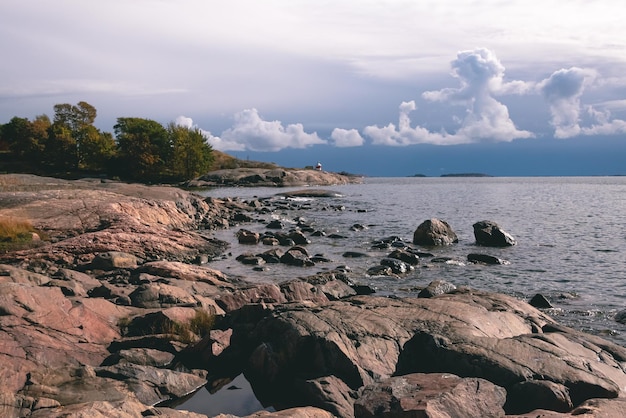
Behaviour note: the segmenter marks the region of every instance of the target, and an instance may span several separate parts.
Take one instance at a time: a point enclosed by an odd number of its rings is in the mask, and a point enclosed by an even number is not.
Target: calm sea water
[[[454,178],[366,178],[363,184],[334,186],[325,188],[340,193],[341,197],[312,199],[308,202],[297,202],[303,209],[275,213],[272,217],[291,222],[298,216],[303,217],[317,229],[340,234],[346,238],[312,237],[308,249],[311,254],[321,253],[333,261],[307,268],[268,264],[268,271],[257,272],[233,259],[243,252],[263,252],[269,248],[261,245],[252,247],[239,245],[233,237],[238,227],[216,233],[216,237],[231,242],[230,257],[212,262],[208,266],[256,282],[277,282],[344,265],[351,267],[356,281],[374,287],[379,294],[415,295],[432,280],[444,279],[457,285],[510,294],[525,300],[541,292],[556,308],[549,313],[562,323],[585,331],[602,335],[626,346],[626,327],[612,320],[615,313],[626,308],[626,177]],[[449,223],[459,237],[459,243],[451,246],[426,249],[437,256],[451,257],[459,262],[452,264],[426,263],[400,279],[368,276],[366,270],[377,264],[390,250],[372,250],[372,241],[395,235],[410,243],[414,231],[420,223],[431,218],[438,218]],[[518,241],[517,246],[501,249],[475,246],[472,224],[482,220],[495,221]],[[204,191],[203,195],[217,197],[263,198],[299,188],[220,188]],[[476,252],[488,254],[510,261],[508,265],[483,266],[466,263],[467,254]],[[345,258],[341,255],[347,251],[365,252],[371,257],[361,259]],[[268,230],[259,222],[241,226],[261,233]],[[367,225],[368,229],[354,232],[349,228],[355,224]]]
[[[562,324],[602,336],[626,347],[626,326],[613,321],[614,314],[626,307],[626,177],[553,177],[547,178],[366,178],[364,184],[336,186],[323,188],[341,193],[341,197],[293,200],[294,209],[257,217],[259,221],[240,226],[261,233],[266,232],[265,223],[272,218],[295,224],[295,217],[303,217],[318,230],[342,235],[346,238],[310,237],[309,254],[321,253],[332,261],[307,268],[268,264],[268,271],[259,272],[236,261],[235,257],[245,252],[259,253],[267,250],[266,245],[246,246],[237,243],[235,234],[241,227],[216,232],[215,237],[231,242],[230,255],[207,265],[253,282],[278,282],[345,265],[350,266],[355,281],[372,286],[381,295],[416,296],[420,289],[435,279],[443,279],[460,286],[509,294],[527,301],[538,292],[547,297],[555,308],[547,312]],[[378,264],[391,250],[372,250],[372,242],[393,235],[399,236],[411,245],[413,232],[421,222],[431,218],[446,220],[458,235],[459,243],[451,246],[426,249],[437,256],[450,257],[458,262],[451,264],[429,263],[427,258],[423,265],[401,278],[371,277],[366,274],[368,268]],[[244,378],[240,376],[233,384],[242,390],[230,391],[225,388],[213,395],[201,390],[179,408],[212,415],[219,412],[246,415],[262,408]],[[495,221],[518,241],[517,246],[501,249],[475,246],[472,224],[482,220]],[[244,199],[275,197],[278,193],[302,188],[220,188],[201,192],[207,197],[240,197]],[[511,262],[506,265],[474,265],[466,262],[467,254],[477,252],[496,256]],[[342,257],[347,250],[367,253],[370,257],[359,259]],[[353,224],[367,225],[368,230],[351,231]]]

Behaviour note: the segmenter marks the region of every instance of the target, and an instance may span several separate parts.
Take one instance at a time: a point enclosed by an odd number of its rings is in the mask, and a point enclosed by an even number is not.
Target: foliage
[[[44,163],[54,170],[59,170],[64,171],[76,169],[78,164],[78,156],[77,141],[70,130],[64,125],[54,123],[50,128],[48,134],[48,138],[45,144],[43,159]]]
[[[120,164],[123,168],[121,174],[134,180],[147,181],[157,180],[163,174],[171,152],[171,144],[167,130],[156,121],[140,118],[118,118],[117,123],[114,127],[118,146],[118,156]]]
[[[93,125],[97,115],[95,107],[86,102],[82,101],[75,105],[64,103],[54,105],[54,116],[52,122],[47,115],[39,115],[32,121],[26,118],[15,117],[5,124],[0,124],[0,155],[4,170],[59,176],[76,176],[97,174],[129,180],[148,182],[159,182],[184,181],[203,174],[212,168],[215,153],[200,129],[175,125],[171,123],[166,127],[151,119],[121,117],[117,119],[113,134],[101,131]]]
[[[45,146],[45,142],[48,136],[48,130],[51,124],[49,119],[46,115],[36,116],[36,120],[32,122],[26,118],[13,117],[9,123],[2,126],[2,141],[5,145],[15,156],[25,158],[32,158],[40,155]]]
[[[194,178],[205,173],[209,170],[214,159],[212,147],[208,144],[205,137],[198,128],[191,128],[170,123],[167,128],[173,148],[171,169],[175,177],[182,180]]]

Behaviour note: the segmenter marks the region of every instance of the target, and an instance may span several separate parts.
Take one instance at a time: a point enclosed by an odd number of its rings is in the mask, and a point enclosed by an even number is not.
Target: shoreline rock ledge
[[[253,213],[255,207],[234,199],[206,199],[173,187],[151,187],[93,180],[68,181],[24,175],[0,175],[0,218],[27,219],[43,236],[28,249],[0,253],[0,418],[146,417],[207,418],[202,414],[170,407],[195,391],[227,385],[231,377],[243,373],[262,402],[275,407],[279,412],[258,412],[249,417],[450,417],[626,417],[626,348],[602,338],[564,327],[541,311],[513,297],[451,286],[447,292],[427,298],[400,298],[358,295],[345,271],[329,271],[280,283],[255,284],[191,262],[197,258],[223,255],[225,248],[204,230],[237,226],[245,207]]]
[[[276,168],[272,169],[256,168],[239,168],[237,169],[225,169],[213,171],[190,181],[185,184],[186,187],[196,188],[217,187],[291,187],[315,185],[321,186],[362,183],[362,176],[344,174],[308,169],[294,169]]]

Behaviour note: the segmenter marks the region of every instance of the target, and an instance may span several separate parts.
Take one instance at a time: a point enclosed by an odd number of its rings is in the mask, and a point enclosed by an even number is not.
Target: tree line
[[[54,105],[54,115],[52,120],[45,114],[37,116],[33,119],[14,117],[6,124],[0,124],[0,162],[14,171],[27,172],[43,175],[69,176],[87,174],[145,182],[173,182],[191,179],[209,171],[214,160],[213,149],[199,129],[177,125],[172,122],[165,126],[153,120],[133,117],[119,117],[114,127],[114,135],[100,130],[93,125],[97,114],[96,108],[86,102],[82,101],[75,105],[67,104]]]

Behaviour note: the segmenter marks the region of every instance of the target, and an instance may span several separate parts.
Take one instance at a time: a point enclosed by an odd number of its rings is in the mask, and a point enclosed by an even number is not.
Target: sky
[[[375,176],[437,175],[474,172],[500,176],[617,175],[626,172],[626,3],[616,0],[380,0],[302,0],[130,0],[1,0],[0,11],[0,124],[15,116],[31,118],[44,113],[52,117],[54,104],[86,101],[97,109],[96,127],[111,133],[118,117],[142,117],[166,124],[172,122],[200,129],[214,148],[244,159],[267,161],[294,168],[322,163],[323,169]]]

